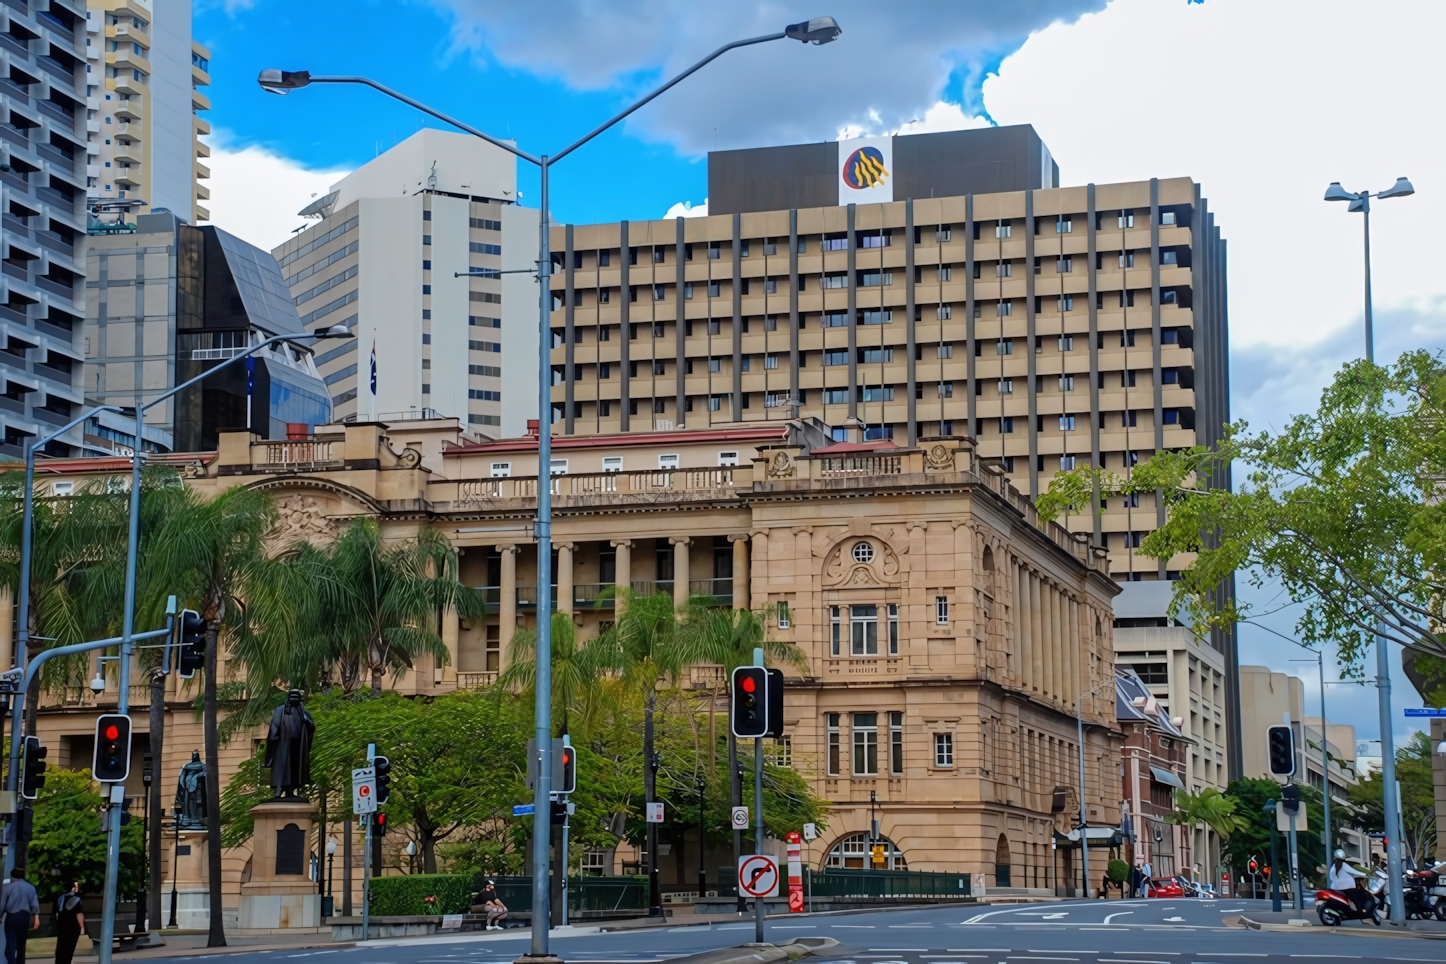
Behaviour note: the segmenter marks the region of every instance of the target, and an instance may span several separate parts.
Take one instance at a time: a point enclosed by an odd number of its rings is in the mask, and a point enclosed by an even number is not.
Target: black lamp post
[[[167,926],[171,928],[177,928],[178,890],[179,842],[179,815],[173,811],[172,816],[172,823],[174,835],[172,870],[173,885],[171,895],[169,918]]]
[[[142,851],[143,859],[143,880],[149,881],[149,817],[153,776],[153,756],[148,752],[143,755],[142,781],[145,793],[142,809],[143,827]],[[146,909],[149,904],[149,890],[140,892],[137,898],[135,924],[134,931],[141,934],[147,930]]]
[[[706,779],[701,773],[696,780],[699,799],[699,820],[698,824],[699,836],[698,899],[700,902],[707,897],[706,849]]]

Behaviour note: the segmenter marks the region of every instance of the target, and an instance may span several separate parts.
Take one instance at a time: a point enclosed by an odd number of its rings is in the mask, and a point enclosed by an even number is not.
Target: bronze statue
[[[291,689],[285,703],[276,709],[269,727],[264,765],[270,769],[270,782],[277,798],[296,798],[299,790],[310,782],[310,752],[315,728],[313,719],[302,704],[301,690]]]
[[[193,751],[192,760],[182,767],[178,779],[173,812],[177,827],[182,830],[205,830],[207,814],[206,789],[206,769],[198,751]]]

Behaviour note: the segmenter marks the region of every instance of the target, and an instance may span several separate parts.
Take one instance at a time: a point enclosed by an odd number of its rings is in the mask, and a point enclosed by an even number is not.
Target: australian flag
[[[374,340],[372,347],[370,357],[370,392],[374,397],[377,393],[377,366],[376,345]]]

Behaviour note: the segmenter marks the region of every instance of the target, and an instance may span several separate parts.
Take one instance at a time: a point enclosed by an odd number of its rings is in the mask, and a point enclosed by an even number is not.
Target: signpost
[[[749,808],[746,806],[736,806],[731,808],[731,829],[740,831],[747,830],[749,825]]]
[[[738,868],[738,884],[740,893],[757,900],[777,896],[779,884],[779,869],[775,857],[765,854],[753,854],[740,857]]]
[[[512,815],[516,817],[534,815],[535,813],[535,804],[522,804],[512,806]]]
[[[374,767],[365,767],[352,770],[353,812],[358,815],[367,815],[376,812],[375,776]]]
[[[1446,717],[1446,708],[1405,708],[1404,715],[1408,717]]]
[[[646,823],[664,823],[664,803],[660,800],[646,803]]]

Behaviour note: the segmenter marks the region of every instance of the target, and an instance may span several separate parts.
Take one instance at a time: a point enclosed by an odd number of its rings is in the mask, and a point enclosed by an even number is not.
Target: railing
[[[29,275],[28,268],[13,263],[8,260],[0,263],[0,269],[4,274],[18,279],[22,281],[29,282]]]
[[[614,599],[611,594],[603,595],[606,591],[615,588],[614,584],[574,584],[572,606],[576,608],[589,609],[614,609]]]
[[[701,492],[730,490],[739,484],[734,467],[557,475],[552,477],[552,492],[556,497],[645,496],[694,491]],[[458,504],[467,505],[502,499],[536,499],[538,480],[534,477],[506,477],[463,481],[458,484]]]
[[[821,477],[826,478],[891,475],[896,475],[902,472],[903,457],[896,455],[861,455],[857,456],[825,457],[819,460],[821,467]]]
[[[721,689],[727,682],[727,673],[725,667],[720,664],[697,664],[689,667],[689,682],[692,687],[698,689]]]
[[[24,131],[10,124],[0,124],[0,137],[12,142],[25,149],[30,149],[30,142]]]
[[[631,584],[631,589],[635,594],[643,596],[651,596],[660,593],[672,595],[674,591],[675,580],[634,580]]]
[[[646,912],[648,904],[648,881],[646,875],[626,876],[569,876],[567,884],[569,915],[596,918],[610,916],[626,917]],[[488,880],[494,881],[498,896],[511,912],[530,914],[532,909],[532,881],[530,877],[496,877],[478,877],[474,886],[479,892]]]
[[[733,579],[729,577],[709,579],[690,580],[689,585],[690,595],[694,595],[711,597],[716,604],[723,605],[731,605],[733,600]]]
[[[832,676],[872,676],[899,673],[903,667],[902,657],[889,656],[887,657],[833,657],[825,660],[825,674]]]
[[[971,896],[971,876],[967,873],[945,873],[939,872],[829,869],[817,872],[809,867],[806,871],[805,893],[814,898],[967,898]]]
[[[497,671],[465,672],[458,671],[457,676],[457,686],[461,689],[471,689],[487,687],[495,683],[498,675]]]
[[[311,465],[340,463],[338,443],[328,440],[307,440],[267,443],[265,465],[269,467]],[[196,354],[193,350],[192,357]]]

